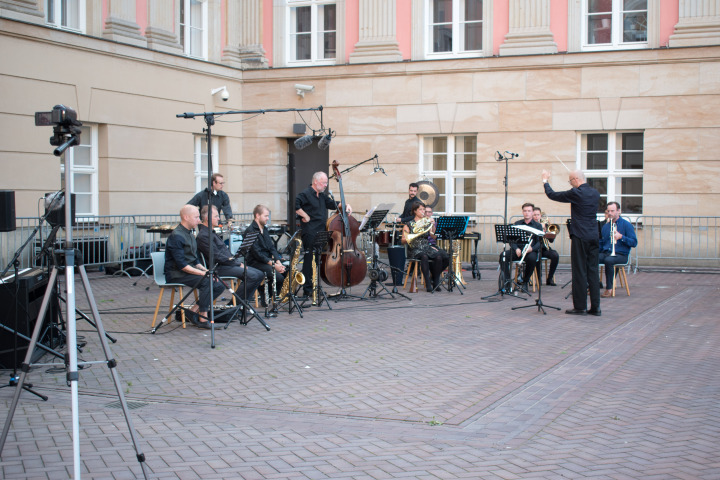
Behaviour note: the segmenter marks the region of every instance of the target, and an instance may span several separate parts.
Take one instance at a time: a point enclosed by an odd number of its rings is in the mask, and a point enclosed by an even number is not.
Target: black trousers
[[[524,258],[525,266],[522,282],[518,279],[519,283],[525,283],[529,282],[532,274],[533,270],[537,268],[538,256],[538,252],[533,251],[527,253]],[[512,254],[512,261],[518,260],[522,257],[517,256],[516,252],[513,249]]]
[[[273,279],[273,275],[274,267],[267,264],[255,264],[254,268],[260,271],[260,280],[257,285],[262,281],[262,278],[266,278],[266,282],[270,282],[268,284],[269,291],[272,292]],[[284,274],[277,272],[276,273],[275,281],[277,285],[277,290],[276,294],[280,292],[285,276]]]
[[[605,280],[606,278],[605,288],[610,291],[613,287],[614,279],[614,265],[627,263],[628,257],[627,255],[622,255],[616,254],[615,256],[611,256],[611,252],[603,252],[599,254],[599,263],[605,265]]]
[[[218,265],[215,269],[216,274],[221,277],[234,277],[241,280],[237,289],[237,293],[241,298],[246,299],[251,297],[262,281],[263,277],[263,273],[258,269],[251,267],[243,268],[239,266],[232,266]],[[247,298],[245,295],[245,286],[243,282],[245,275],[245,270],[247,270]]]
[[[599,278],[599,266],[598,262],[599,254],[599,242],[597,239],[593,240],[584,240],[572,235],[571,240],[571,257],[572,287],[573,307],[578,310],[587,310],[587,291],[589,288],[590,294],[590,309],[599,309],[600,303]]]
[[[303,249],[306,253],[304,254],[302,272],[305,278],[305,282],[303,289],[304,294],[310,296],[312,293],[313,288],[312,281],[313,247],[313,243],[316,236],[316,232],[307,232],[303,231],[301,238],[303,245]]]
[[[449,254],[440,248],[436,253],[434,258],[430,259],[427,254],[422,254],[416,257],[420,262],[420,267],[426,282],[426,288],[429,291],[435,288],[439,282],[442,273],[449,265],[450,261]]]
[[[198,275],[187,274],[183,272],[179,277],[175,275],[166,281],[173,283],[181,283],[192,288],[198,289],[199,293],[198,298],[199,311],[205,312],[209,310],[212,301],[210,297],[210,287],[211,283],[209,277],[202,277]],[[223,284],[217,281],[213,281],[212,286],[213,300],[219,296],[224,292],[225,288]]]
[[[551,249],[547,249],[543,248],[542,253],[542,257],[550,260],[549,272],[548,270],[547,274],[547,279],[550,280],[552,279],[559,263],[559,255],[557,251]],[[539,280],[542,281],[542,279]]]

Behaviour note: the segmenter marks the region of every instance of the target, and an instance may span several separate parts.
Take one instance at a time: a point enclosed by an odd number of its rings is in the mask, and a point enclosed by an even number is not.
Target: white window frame
[[[81,33],[85,33],[86,29],[86,0],[45,0],[45,20],[47,25],[60,29]],[[78,20],[78,27],[73,27],[69,26],[63,21],[62,17],[63,7],[74,12]],[[49,16],[51,11],[54,12],[54,18],[50,20]]]
[[[207,135],[194,135],[194,153],[193,151],[194,164],[195,191],[198,192],[207,187],[208,183],[207,168],[203,168],[203,159],[207,157],[207,148],[203,148],[206,144]],[[218,137],[213,136],[211,139],[212,143],[212,173],[218,173],[218,157],[219,141]]]
[[[204,60],[208,59],[209,42],[208,21],[209,17],[208,4],[208,0],[179,0],[177,8],[177,18],[178,32],[181,32],[183,40],[182,43],[183,51],[187,56]],[[182,7],[188,16],[192,14],[191,5],[194,1],[201,4],[201,18],[199,22],[202,27],[194,27],[194,19],[190,18],[190,23],[187,18],[183,19],[179,15]],[[202,44],[200,48],[200,52],[191,51],[192,47],[190,34],[193,29],[197,30],[200,29],[201,33]],[[180,22],[184,19],[184,23]]]
[[[612,50],[639,49],[648,48],[650,44],[651,31],[654,27],[652,20],[651,11],[653,7],[653,0],[647,0],[647,9],[638,11],[645,11],[647,20],[645,40],[641,41],[625,42],[623,38],[624,29],[623,24],[624,13],[629,12],[635,12],[636,10],[623,11],[623,0],[612,0],[612,8],[611,17],[608,28],[611,28],[611,40],[609,43],[595,44],[588,44],[589,22],[590,15],[588,12],[590,0],[582,0],[581,39],[582,51]]]
[[[462,16],[464,11],[463,7],[466,0],[452,0],[452,30],[453,46],[451,51],[445,52],[433,52],[433,32],[432,13],[432,4],[434,0],[423,0],[424,6],[423,26],[424,36],[424,48],[425,58],[429,59],[444,58],[466,58],[483,56],[487,55],[487,49],[491,46],[490,32],[491,22],[488,4],[493,3],[489,0],[483,0],[482,11],[482,20],[478,22],[482,24],[482,44],[481,49],[475,50],[466,50],[462,49],[464,42],[464,30],[462,27],[467,23]]]
[[[286,58],[287,66],[330,65],[334,65],[343,53],[340,49],[343,42],[340,41],[342,16],[339,2],[335,0],[286,0],[285,28],[286,36]],[[293,19],[295,18],[293,9],[301,7],[311,7],[311,27],[310,32],[311,58],[300,60],[293,58],[293,54],[295,51],[295,36]],[[320,54],[318,46],[318,36],[326,31],[320,30],[321,26],[319,11],[320,6],[335,5],[336,16],[335,35],[335,42],[336,50],[335,57],[331,58],[320,58]]]
[[[475,211],[467,212],[457,207],[456,200],[460,198],[470,197],[477,198],[477,182],[475,192],[471,194],[459,194],[455,192],[455,184],[454,180],[461,178],[473,178],[476,182],[477,176],[477,133],[466,133],[468,134],[445,135],[427,135],[419,137],[419,169],[421,177],[427,177],[432,181],[433,178],[444,178],[445,182],[445,190],[444,195],[445,205],[439,203],[434,207],[434,212],[440,214],[477,214],[477,202],[475,202]],[[446,154],[446,170],[425,170],[424,159],[429,154],[425,152],[425,141],[433,138],[446,138],[448,147]],[[455,142],[458,137],[471,137],[475,139],[475,152],[476,160],[474,170],[455,170],[455,157],[456,153]]]
[[[70,163],[72,173],[69,183],[71,192],[76,194],[75,211],[76,219],[81,220],[86,217],[94,217],[99,215],[98,163],[98,126],[84,122],[81,128],[80,144],[66,150],[65,152],[64,161]],[[89,175],[90,179],[90,192],[77,192],[75,188],[75,175]],[[90,158],[90,165],[76,165],[75,160],[75,151],[82,148],[89,148]],[[90,211],[82,211],[78,208],[79,204],[78,199],[82,195],[90,195]],[[61,161],[61,174],[64,178],[65,172],[65,163]]]
[[[644,149],[644,130],[623,130],[621,131],[596,131],[578,132],[577,143],[577,168],[583,171],[587,179],[598,178],[607,178],[607,188],[606,203],[613,201],[620,203],[622,210],[623,206],[623,197],[638,197],[642,198],[643,211],[645,209],[644,194],[644,164],[645,160]],[[621,169],[621,162],[622,146],[620,142],[621,136],[626,133],[643,133],[643,169]],[[607,157],[607,168],[602,170],[596,169],[587,169],[587,150],[583,150],[583,137],[594,134],[604,134],[608,136]],[[619,189],[619,181],[623,178],[643,178],[643,195],[623,194]],[[627,214],[634,217],[643,215],[642,211]],[[604,219],[603,213],[598,212],[598,219]],[[592,152],[599,152],[597,149]]]

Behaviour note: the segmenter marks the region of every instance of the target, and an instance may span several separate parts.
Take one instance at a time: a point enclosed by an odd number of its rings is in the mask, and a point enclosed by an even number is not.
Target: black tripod
[[[370,283],[361,297],[363,300],[366,296],[377,298],[382,295],[389,295],[394,299],[394,295],[387,289],[383,282],[387,280],[388,276],[386,271],[378,267],[378,259],[376,237],[376,229],[383,221],[390,208],[379,209],[377,207],[372,212],[361,232],[370,231],[372,242],[372,246],[371,251],[372,259],[369,273]],[[378,285],[385,293],[378,292]]]
[[[558,307],[543,304],[541,295],[542,289],[542,257],[541,259],[542,248],[538,253],[537,270],[538,282],[538,297],[536,300],[535,304],[538,308],[538,311],[542,311],[543,314],[546,314],[544,307],[560,310]],[[544,232],[525,225],[520,225],[513,228],[527,230],[531,234],[527,242],[532,242],[533,236],[542,237],[544,236]],[[524,305],[522,306],[512,307],[512,310],[531,307],[534,305]],[[527,270],[524,274],[524,278],[530,278],[534,272],[528,271]]]
[[[441,285],[445,284],[446,289],[451,293],[455,287],[463,295],[461,288],[462,285],[457,282],[457,272],[454,271],[453,253],[454,253],[453,241],[461,238],[464,234],[469,220],[469,216],[442,216],[437,219],[436,234],[438,237],[449,241],[450,249],[450,263],[442,281],[435,287],[435,291],[439,289]]]

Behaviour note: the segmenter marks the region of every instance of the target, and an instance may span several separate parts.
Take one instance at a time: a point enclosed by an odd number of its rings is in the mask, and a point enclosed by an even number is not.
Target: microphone
[[[505,153],[511,156],[511,158],[519,157],[519,154],[507,151]]]
[[[501,161],[505,160],[505,157],[498,151],[496,151],[495,157],[496,161]]]

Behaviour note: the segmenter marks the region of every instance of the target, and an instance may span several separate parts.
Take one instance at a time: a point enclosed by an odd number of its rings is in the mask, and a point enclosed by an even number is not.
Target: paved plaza
[[[543,288],[543,303],[562,308],[539,313],[534,301],[505,297],[482,300],[498,288],[495,266],[485,263],[480,281],[465,272],[465,292],[412,293],[409,299],[346,300],[323,307],[268,320],[272,329],[268,332],[257,321],[216,331],[216,348],[210,348],[210,331],[172,322],[152,334],[148,333],[159,291],[150,277],[114,277],[90,271],[91,286],[106,330],[119,341],[111,346],[150,479],[575,479],[720,479],[720,272],[659,271],[645,268],[629,276],[631,297],[619,288],[615,298],[602,300],[602,317],[564,315],[571,303],[561,286]],[[46,354],[41,361],[58,365],[34,367],[28,378],[36,390],[50,397],[47,403],[23,391],[0,462],[0,477],[7,479],[66,479],[73,474],[70,395],[61,362]],[[109,370],[104,364],[94,364],[79,372],[82,477],[105,480],[143,478]],[[87,343],[79,357],[87,361],[104,359],[96,332],[81,319],[78,333]],[[0,388],[0,421],[4,422],[15,388]],[[566,266],[556,273],[559,286],[570,279]],[[89,313],[78,279],[78,307]],[[350,292],[361,296],[365,284]],[[3,384],[10,372],[1,371]],[[528,303],[532,308],[511,310]]]

